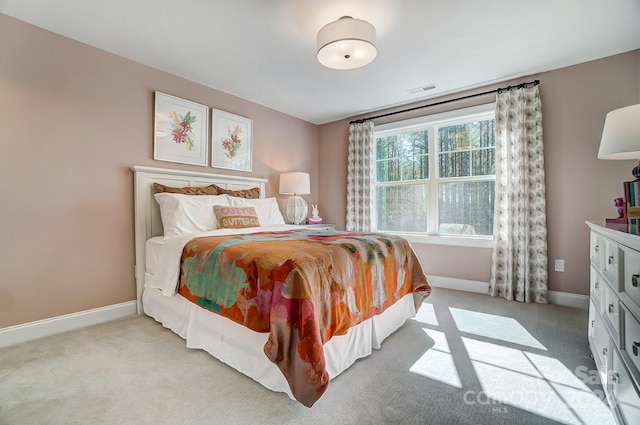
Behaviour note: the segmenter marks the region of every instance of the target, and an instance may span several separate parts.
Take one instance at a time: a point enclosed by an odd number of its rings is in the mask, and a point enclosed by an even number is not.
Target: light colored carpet
[[[594,363],[590,356],[587,339],[587,311],[556,306],[523,304],[482,295],[435,288],[415,320],[410,320],[369,357],[361,360],[331,382],[325,395],[309,410],[282,394],[271,392],[200,350],[186,349],[184,340],[146,316],[135,316],[0,349],[0,425],[74,424],[395,424],[536,424],[567,423],[604,425],[613,422],[610,413],[600,398],[599,385],[593,383]]]

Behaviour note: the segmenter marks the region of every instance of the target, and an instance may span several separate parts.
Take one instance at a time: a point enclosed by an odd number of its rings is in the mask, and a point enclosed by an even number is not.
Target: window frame
[[[470,181],[495,180],[495,175],[487,176],[475,176],[448,178],[439,178],[438,159],[439,153],[437,147],[436,133],[438,127],[453,125],[457,122],[466,121],[480,118],[485,119],[489,116],[494,117],[496,104],[493,102],[484,104],[411,119],[383,124],[374,127],[374,141],[379,137],[424,130],[428,130],[428,144],[429,178],[424,180],[428,192],[427,232],[413,232],[391,231],[384,230],[384,232],[401,235],[411,242],[433,244],[489,248],[493,246],[493,235],[466,235],[438,234],[437,224],[439,219],[438,202],[439,182],[456,181],[454,182]],[[376,187],[410,185],[416,184],[416,180],[377,183],[377,167],[374,166],[372,192],[373,199],[372,222],[374,231],[383,231],[377,229],[377,217],[375,213],[377,203],[376,194]],[[376,162],[375,149],[372,149],[373,161]]]

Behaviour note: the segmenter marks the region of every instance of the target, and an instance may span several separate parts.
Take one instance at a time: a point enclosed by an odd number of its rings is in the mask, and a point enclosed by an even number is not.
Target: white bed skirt
[[[202,349],[242,373],[257,381],[265,387],[271,390],[285,393],[293,399],[289,386],[284,376],[275,364],[268,360],[263,350],[269,334],[255,332],[224,317],[193,304],[178,294],[171,297],[164,296],[160,290],[145,286],[142,298],[144,313],[153,318],[186,340],[186,346],[190,348]],[[331,380],[354,363],[357,359],[370,355],[373,349],[379,349],[383,340],[404,324],[407,319],[415,315],[415,308],[412,294],[408,294],[383,313],[349,329],[348,334],[332,337],[324,346],[326,368]]]

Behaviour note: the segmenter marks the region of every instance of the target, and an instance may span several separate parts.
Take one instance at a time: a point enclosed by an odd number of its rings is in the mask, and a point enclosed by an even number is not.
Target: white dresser
[[[590,346],[608,401],[614,412],[618,423],[631,425],[640,424],[640,236],[627,232],[627,225],[606,225],[602,223],[586,222],[591,229],[590,246],[590,298],[588,338]]]

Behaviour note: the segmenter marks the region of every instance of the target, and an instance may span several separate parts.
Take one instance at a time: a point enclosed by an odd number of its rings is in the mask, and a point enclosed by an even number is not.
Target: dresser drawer
[[[640,324],[636,318],[631,314],[629,310],[623,307],[621,310],[622,320],[622,332],[620,348],[624,357],[628,357],[627,362],[630,374],[635,378],[636,382],[640,383]]]
[[[621,273],[623,269],[623,252],[619,245],[605,238],[605,254],[603,272],[604,277],[606,278],[610,286],[619,293],[620,289]]]
[[[604,268],[605,249],[606,249],[605,239],[601,236],[596,233],[591,232],[590,241],[590,259],[592,264],[599,270],[603,270]]]
[[[622,418],[624,424],[632,425],[633,424],[640,424],[640,397],[637,390],[628,373],[621,358],[617,352],[614,352],[612,358],[612,367],[611,376],[612,394],[619,414]]]
[[[620,307],[618,297],[609,287],[605,287],[603,294],[604,295],[602,316],[611,329],[611,336],[617,346],[619,346],[620,336]]]
[[[640,252],[624,246],[622,246],[622,249],[624,261],[624,269],[621,287],[621,291],[625,293],[628,298],[633,304],[632,308],[636,307],[636,314],[640,314]]]
[[[599,312],[602,312],[602,304],[604,287],[605,287],[599,274],[593,266],[590,269],[590,297]]]
[[[610,351],[609,335],[602,319],[597,310],[591,304],[589,311],[589,324],[588,335],[594,357],[599,371],[602,377],[610,366],[608,359]],[[603,386],[606,385],[606,379],[602,379]]]

